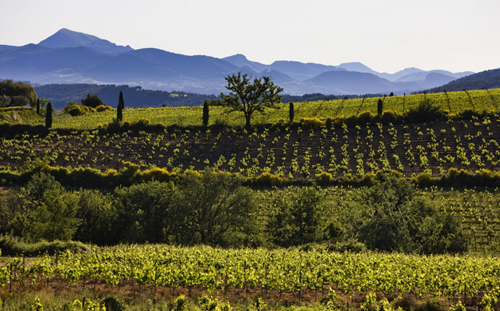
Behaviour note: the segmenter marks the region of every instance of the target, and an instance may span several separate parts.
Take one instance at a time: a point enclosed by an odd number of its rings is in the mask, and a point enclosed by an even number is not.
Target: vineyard
[[[51,194],[63,207],[72,205],[77,211],[84,197],[97,206],[92,217],[84,215],[86,221],[98,223],[97,214],[114,216],[104,220],[109,234],[126,229],[129,235],[147,232],[163,218],[169,220],[159,230],[163,240],[130,240],[114,235],[119,243],[166,243],[192,246],[202,244],[195,240],[182,244],[182,235],[195,235],[174,231],[180,228],[194,228],[188,214],[172,214],[186,209],[167,204],[182,199],[189,204],[199,193],[188,191],[196,186],[213,189],[193,180],[194,176],[208,176],[217,182],[232,178],[239,182],[227,197],[242,189],[242,194],[253,197],[246,220],[252,222],[254,232],[227,246],[243,249],[223,249],[206,246],[182,247],[155,244],[106,247],[89,246],[84,252],[58,252],[56,256],[42,255],[35,258],[14,257],[0,258],[0,303],[8,292],[29,292],[61,287],[92,292],[96,298],[102,290],[127,290],[145,293],[151,301],[173,299],[181,294],[195,298],[207,293],[213,297],[235,301],[246,299],[263,299],[267,301],[317,302],[332,289],[344,300],[345,305],[369,311],[393,309],[363,309],[362,304],[370,300],[370,292],[396,300],[402,295],[409,294],[421,299],[446,296],[455,305],[460,299],[470,310],[491,310],[500,294],[500,269],[497,257],[489,257],[500,252],[500,147],[500,89],[295,103],[295,120],[289,123],[289,104],[281,104],[264,114],[255,114],[252,119],[253,128],[244,128],[244,116],[237,113],[227,115],[221,107],[211,106],[209,126],[202,126],[202,107],[125,108],[122,123],[114,122],[116,110],[89,113],[74,117],[59,112],[54,118],[52,130],[44,129],[42,117],[16,126],[12,116],[0,126],[5,132],[0,135],[0,185],[16,194],[0,198],[1,216],[10,221],[0,220],[4,232],[13,224],[29,224],[32,210],[48,206],[43,195],[32,199],[26,185],[30,177],[39,171],[53,175]],[[361,198],[370,198],[369,188],[395,175],[416,199],[406,205],[394,205],[402,220],[410,218],[401,207],[423,206],[415,237],[423,248],[402,254],[365,251],[355,253],[358,240],[368,243],[359,228],[366,229],[377,214]],[[280,209],[291,208],[308,190],[311,195],[304,198],[306,208],[319,201],[315,212],[318,218],[314,243],[293,244],[296,248],[280,249],[281,244],[270,242],[273,235],[270,223],[282,216]],[[437,109],[436,118],[412,118],[411,112],[419,109],[423,102]],[[466,255],[417,255],[413,254],[463,253],[462,249],[453,251],[450,244],[464,237]],[[417,236],[423,232],[435,233],[441,240]],[[152,203],[158,211],[141,206],[142,201]],[[461,230],[452,232],[452,220],[457,220]],[[14,214],[22,208],[22,201],[27,205],[21,218]],[[377,111],[379,101],[383,101],[384,113]],[[73,223],[83,226],[81,217]],[[493,296],[493,303],[483,302]],[[147,199],[148,192],[157,197]],[[449,181],[439,184],[440,177]],[[431,245],[426,253],[424,243]],[[385,223],[378,229],[390,227]]]
[[[13,258],[0,270],[0,281],[6,290],[34,287],[48,287],[56,283],[78,284],[91,288],[102,280],[109,286],[137,286],[149,290],[152,300],[162,295],[174,297],[181,292],[190,295],[192,291],[201,290],[225,297],[232,295],[247,297],[254,294],[264,298],[272,295],[298,300],[317,300],[331,288],[348,298],[354,306],[367,292],[378,292],[384,294],[399,293],[404,294],[469,297],[465,303],[470,305],[472,297],[480,293],[498,297],[500,288],[499,261],[495,258],[439,256],[424,257],[396,254],[341,254],[322,251],[274,250],[223,250],[206,247],[184,248],[151,245],[147,246],[122,246],[110,248],[94,248],[85,253],[74,254],[68,251],[55,257],[42,256],[30,265],[23,265],[22,258]]]
[[[384,110],[390,110],[398,113],[402,113],[416,107],[423,101],[429,101],[437,105],[440,109],[447,110],[451,113],[458,113],[470,109],[481,111],[500,110],[500,88],[492,90],[481,90],[475,91],[409,95],[405,96],[396,96],[338,100],[295,103],[295,118],[298,120],[302,118],[318,118],[323,120],[343,116],[348,117],[366,111],[377,114],[377,100],[382,99],[384,103]],[[142,108],[124,109],[123,119],[133,122],[141,118],[147,118],[154,124],[160,123],[166,126],[174,125],[185,126],[195,126],[202,125],[202,106],[196,107],[184,107]],[[55,116],[53,127],[59,128],[84,129],[88,130],[96,128],[98,124],[111,123],[116,116],[116,111],[104,111],[104,112],[89,114],[77,117],[66,115]],[[243,114],[234,113],[228,116],[222,107],[210,107],[210,124],[245,125]],[[278,104],[276,109],[270,109],[264,114],[257,113],[253,118],[253,124],[271,124],[276,122],[280,119],[288,120],[288,106],[284,104]],[[32,123],[36,125],[44,125],[43,119]]]
[[[443,176],[452,168],[474,171],[482,169],[496,171],[500,163],[500,119],[486,117],[478,119],[414,124],[385,125],[379,124],[352,127],[342,126],[326,126],[319,120],[314,121],[313,126],[269,126],[248,134],[245,129],[231,127],[219,129],[196,127],[179,127],[155,131],[124,131],[117,133],[102,133],[98,130],[74,131],[63,135],[53,130],[46,136],[20,135],[16,138],[0,140],[0,169],[19,170],[27,160],[47,159],[49,165],[65,167],[90,167],[103,171],[122,168],[124,162],[135,163],[143,169],[158,167],[173,172],[180,173],[186,170],[202,170],[207,167],[251,177],[267,172],[283,178],[298,179],[315,179],[318,174],[326,173],[336,178],[347,176],[361,176],[379,171],[398,171],[408,177],[426,172],[434,176]]]

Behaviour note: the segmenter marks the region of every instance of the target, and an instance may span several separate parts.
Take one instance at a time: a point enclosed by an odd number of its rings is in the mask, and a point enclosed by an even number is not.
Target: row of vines
[[[335,178],[349,175],[358,176],[379,171],[398,171],[408,177],[424,172],[434,176],[444,176],[451,167],[473,171],[481,169],[496,171],[500,163],[500,151],[498,138],[500,134],[499,120],[485,117],[468,120],[451,120],[447,122],[389,125],[378,124],[350,127],[346,125],[329,127],[317,119],[311,119],[317,126],[298,126],[268,127],[248,133],[243,129],[231,127],[222,129],[179,127],[159,132],[143,131],[124,131],[117,133],[103,133],[98,130],[88,131],[74,131],[65,135],[52,130],[47,136],[23,134],[11,139],[0,138],[0,169],[18,170],[27,161],[46,158],[51,165],[67,167],[90,167],[104,171],[108,169],[119,169],[125,161],[135,163],[143,168],[158,167],[179,173],[187,169],[201,170],[207,167],[251,177],[267,172],[283,178],[312,178],[325,172]]]
[[[13,258],[0,269],[0,284],[4,286],[17,281],[23,286],[34,286],[38,283],[45,284],[55,279],[73,284],[83,281],[105,280],[110,287],[124,284],[151,285],[156,287],[185,288],[203,287],[209,292],[225,292],[228,288],[251,289],[259,289],[264,293],[275,290],[292,292],[300,295],[301,290],[310,290],[322,292],[329,288],[334,288],[352,297],[361,292],[375,291],[385,293],[414,293],[419,295],[430,294],[435,296],[474,295],[480,292],[487,292],[497,298],[500,294],[500,264],[496,258],[441,256],[422,257],[398,254],[343,254],[318,251],[304,252],[292,250],[224,250],[205,247],[188,248],[149,245],[145,246],[122,246],[104,249],[95,248],[88,252],[78,254],[67,252],[54,257],[45,256],[39,258],[31,266],[23,265],[21,258]]]

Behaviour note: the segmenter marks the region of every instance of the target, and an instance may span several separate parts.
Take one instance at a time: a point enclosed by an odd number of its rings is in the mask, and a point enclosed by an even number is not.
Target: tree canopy
[[[24,106],[28,104],[32,107],[35,107],[37,102],[38,97],[33,87],[29,84],[20,81],[16,82],[12,80],[8,79],[0,82],[0,96],[5,99],[1,101],[0,106]]]
[[[96,95],[95,94],[93,95],[87,94],[86,98],[82,99],[81,101],[82,105],[93,108],[95,108],[101,105],[104,105],[103,101]]]
[[[250,79],[246,73],[242,76],[239,72],[237,75],[233,74],[225,78],[228,83],[226,87],[231,93],[227,94],[221,93],[222,101],[219,101],[217,105],[223,106],[229,108],[228,112],[240,111],[244,113],[247,128],[250,127],[250,123],[253,113],[257,111],[263,113],[266,108],[273,108],[275,104],[281,102],[282,95],[278,94],[283,91],[283,88],[277,86],[271,81],[269,77],[263,77],[259,79],[254,79],[253,84],[250,81]]]

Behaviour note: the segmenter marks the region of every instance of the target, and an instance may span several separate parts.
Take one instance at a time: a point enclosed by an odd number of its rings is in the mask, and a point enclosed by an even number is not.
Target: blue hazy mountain
[[[130,51],[134,50],[129,46],[120,46],[113,43],[107,40],[101,39],[95,36],[78,32],[63,28],[51,36],[41,41],[38,45],[53,48],[80,47],[86,47],[91,48],[98,51],[108,53],[121,53]]]
[[[248,60],[242,53],[220,59],[204,55],[189,56],[152,48],[135,50],[128,46],[121,46],[95,36],[66,29],[62,29],[38,44],[29,44],[21,47],[0,45],[0,79],[10,79],[28,81],[39,84],[83,83],[90,84],[123,84],[156,90],[189,92],[203,94],[218,94],[225,91],[226,82],[224,78],[231,74],[242,72],[254,77],[270,76],[274,83],[284,88],[286,94],[297,95],[316,93],[333,94],[399,93],[417,91],[439,86],[470,73],[453,73],[445,71],[426,71],[415,68],[408,68],[392,74],[378,72],[359,62],[345,63],[336,66],[280,60],[268,65]]]

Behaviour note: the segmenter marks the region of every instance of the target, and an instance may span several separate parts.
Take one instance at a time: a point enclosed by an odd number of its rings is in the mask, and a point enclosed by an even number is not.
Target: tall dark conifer
[[[40,100],[38,97],[36,107],[36,111],[37,115],[40,115]]]
[[[123,119],[123,114],[124,104],[123,95],[122,91],[120,91],[119,98],[119,102],[117,108],[117,121],[120,121],[120,123]]]
[[[378,100],[377,107],[378,115],[382,115],[383,109],[383,100],[379,98]]]
[[[52,123],[53,119],[52,120],[53,114],[53,107],[51,103],[49,102],[46,109],[46,116],[45,123],[47,128],[51,128],[52,127]]]
[[[210,101],[206,100],[203,105],[203,124],[204,126],[208,126],[209,120],[209,102]]]
[[[290,123],[292,123],[294,119],[294,106],[293,102],[290,102],[289,105],[289,119]]]

